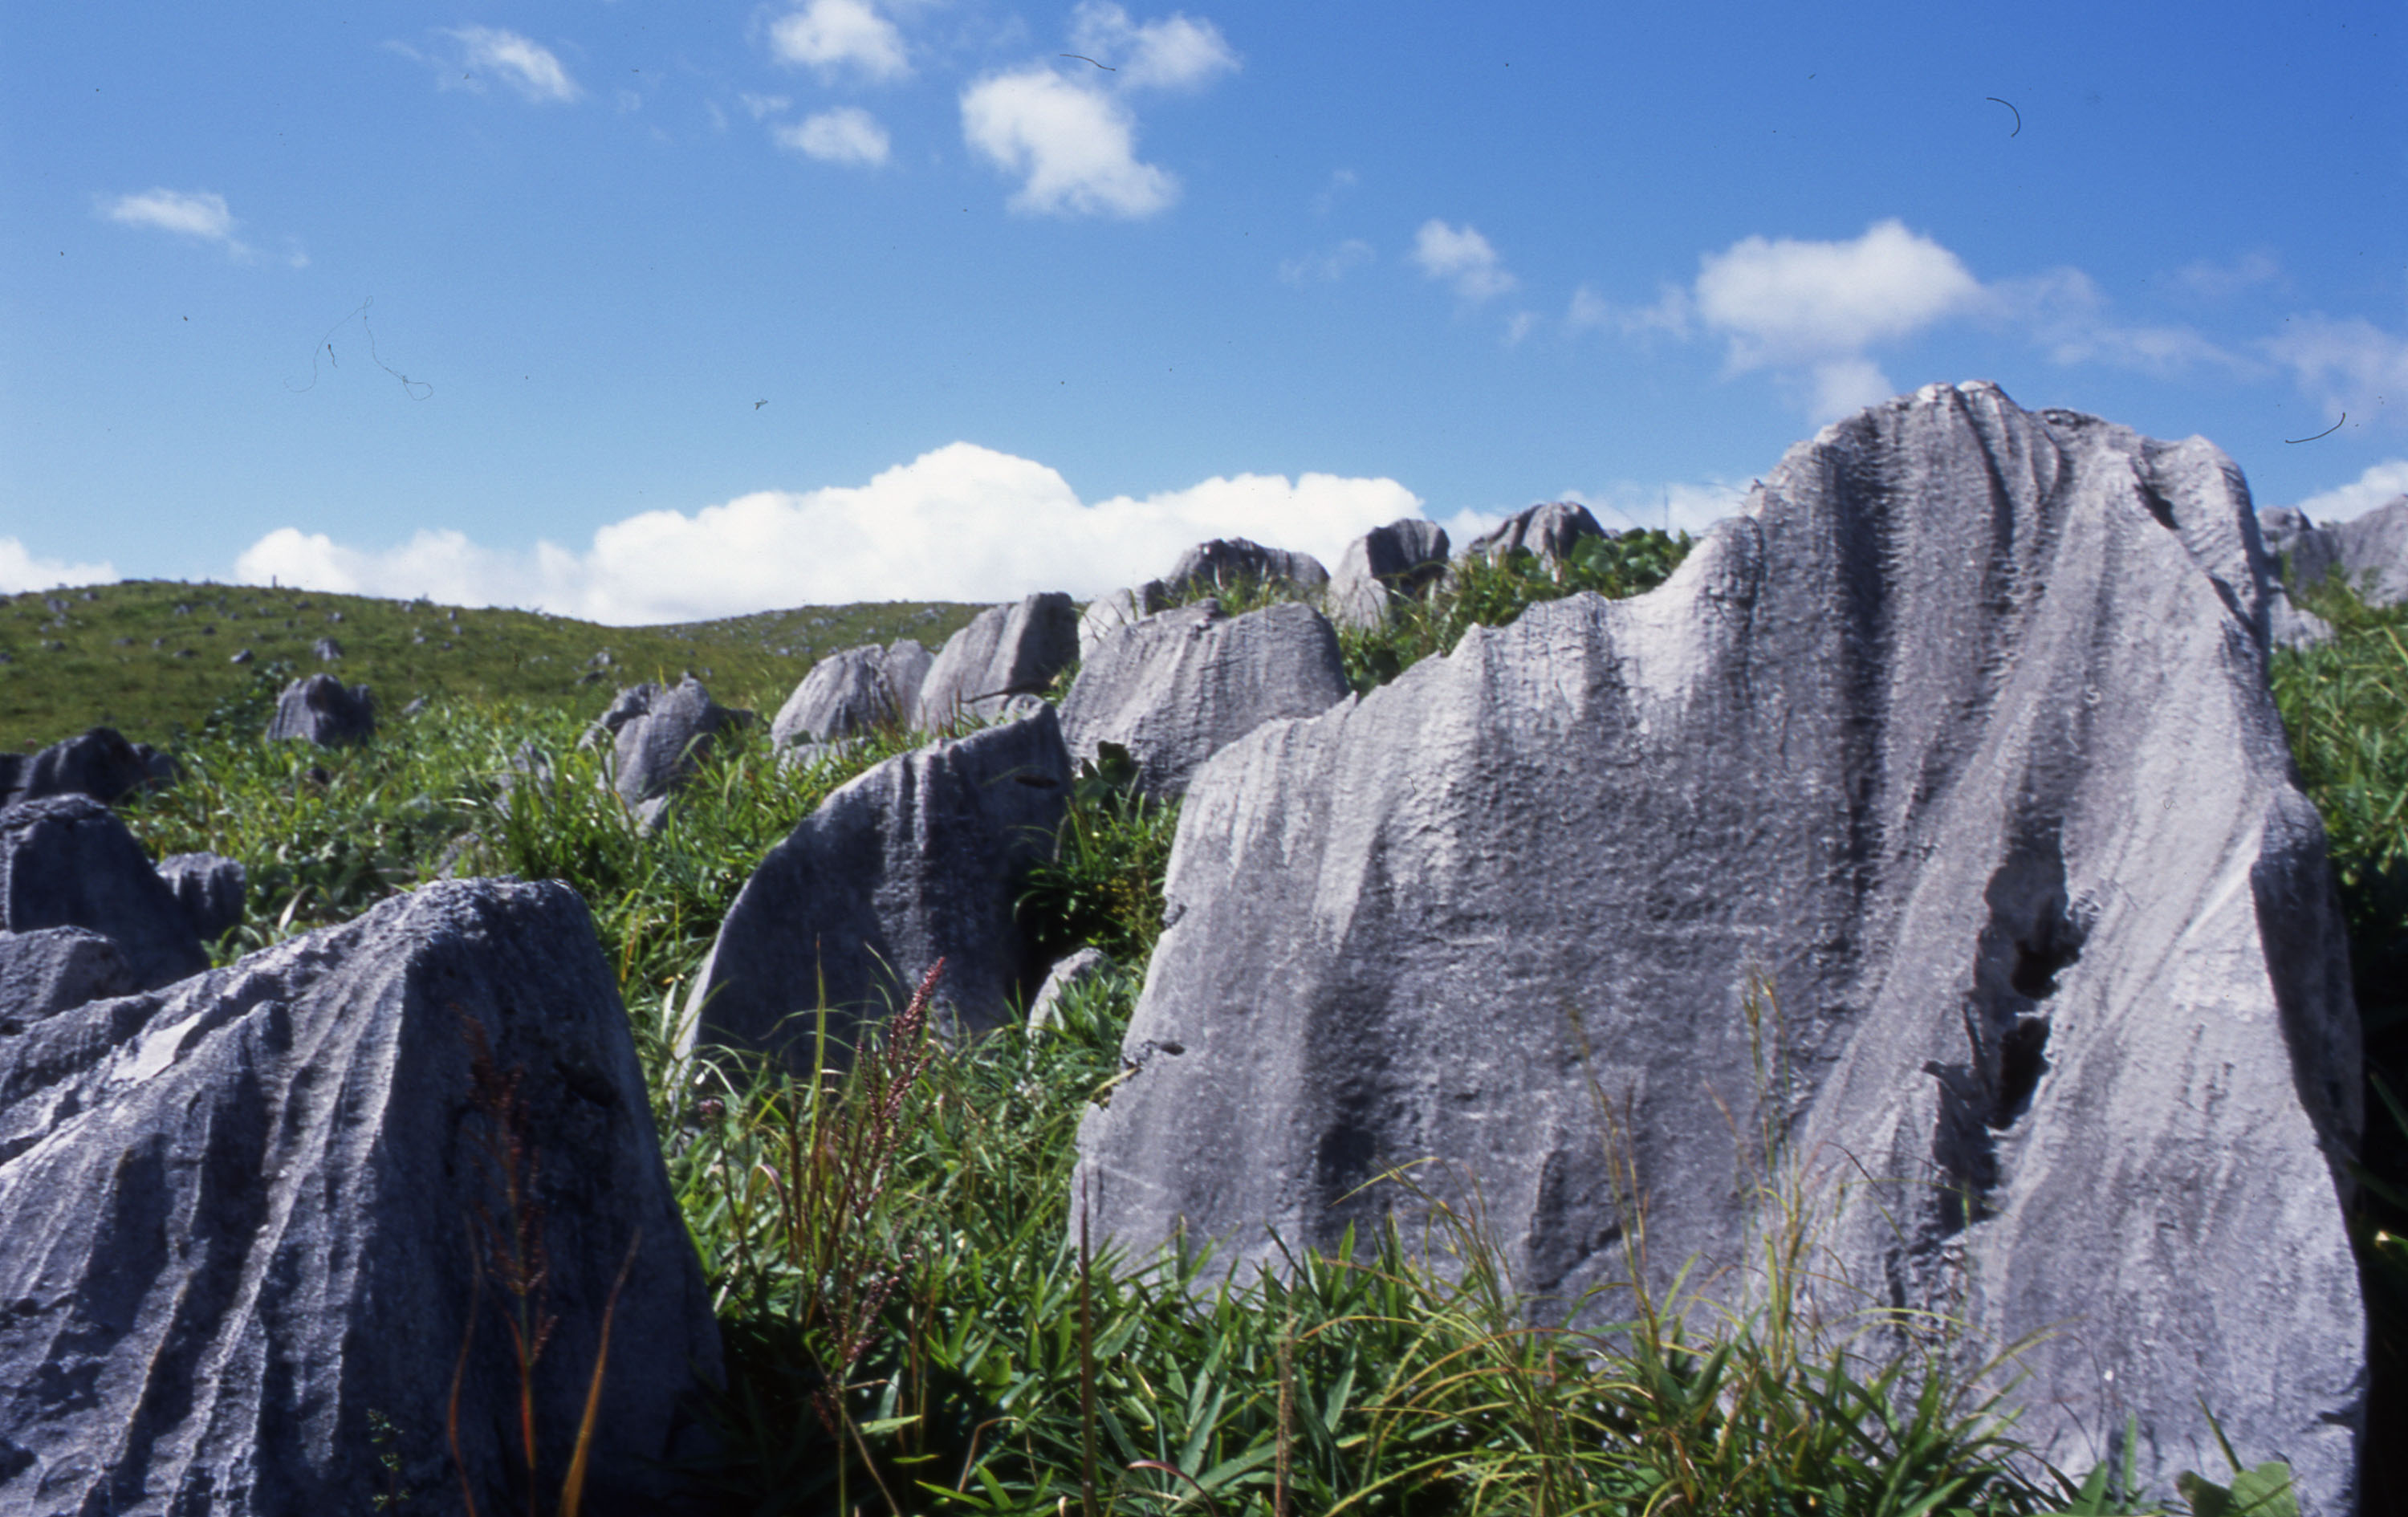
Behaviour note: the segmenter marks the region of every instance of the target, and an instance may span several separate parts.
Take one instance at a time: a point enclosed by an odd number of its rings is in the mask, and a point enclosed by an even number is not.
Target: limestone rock
[[[366,684],[345,687],[334,676],[321,673],[294,681],[280,694],[278,708],[265,732],[267,740],[304,739],[322,748],[366,741],[373,734],[375,723],[373,699]]]
[[[1016,604],[989,608],[948,640],[932,663],[920,691],[914,727],[930,732],[945,732],[962,718],[991,720],[1014,694],[1039,694],[1078,657],[1078,618],[1069,595],[1057,593],[1031,594]]]
[[[725,917],[688,1003],[689,1040],[741,1048],[788,1050],[808,1069],[817,993],[824,985],[832,1038],[849,1046],[859,1023],[902,1008],[922,973],[940,956],[947,961],[937,999],[950,1025],[974,1031],[1006,1023],[1043,970],[1013,913],[1031,867],[1049,855],[1064,812],[1071,769],[1053,708],[1036,700],[1028,715],[887,760],[840,787],[760,862]]]
[[[1550,566],[1560,563],[1583,539],[1608,536],[1586,508],[1576,503],[1559,502],[1532,506],[1508,519],[1504,523],[1467,544],[1457,556],[1501,558],[1516,551],[1527,551]]]
[[[240,862],[207,852],[171,855],[158,863],[157,873],[165,880],[200,941],[213,942],[243,919],[248,874]]]
[[[1163,581],[1175,595],[1195,594],[1253,583],[1277,582],[1301,594],[1320,592],[1330,581],[1326,567],[1310,554],[1269,548],[1244,538],[1212,540],[1187,550]]]
[[[1603,1103],[1626,1124],[1656,1283],[1694,1255],[1702,1276],[1760,1259],[1742,1133],[1770,1132],[1840,1212],[1816,1257],[1816,1298],[1836,1312],[1885,1304],[1964,1319],[1984,1352],[2039,1328],[2060,1330],[2022,1354],[2017,1436],[2062,1468],[2088,1468],[2134,1413],[2143,1478],[2225,1467],[2199,1403],[2207,1397],[2236,1448],[2292,1462],[2306,1512],[2346,1511],[2363,1424],[2367,1324],[2342,1207],[2360,1118],[2358,1026],[2319,820],[2298,790],[2266,679],[2267,572],[2238,468],[2206,441],[2157,442],[2083,414],[2022,411],[1993,385],[1932,386],[1842,421],[1801,446],[1653,593],[1620,603],[1584,594],[1541,605],[1317,719],[1269,723],[1211,759],[1191,780],[1168,871],[1167,922],[1126,1046],[1166,1049],[1082,1123],[1081,1173],[1100,1231],[1142,1252],[1185,1228],[1268,1263],[1267,1222],[1291,1245],[1334,1246],[1343,1226],[1416,1205],[1375,1175],[1430,1154],[1478,1179],[1488,1222],[1526,1290],[1571,1296],[1624,1267]]]
[[[718,705],[699,681],[690,676],[667,689],[647,683],[621,693],[602,720],[602,726],[613,735],[612,785],[616,792],[649,824],[661,809],[646,804],[663,800],[695,773],[720,734],[741,724],[747,714]]]
[[[1139,586],[1113,591],[1094,600],[1082,612],[1079,624],[1079,656],[1083,662],[1106,635],[1172,607],[1175,599],[1163,580],[1154,580]]]
[[[515,1459],[518,1385],[498,1283],[475,1281],[484,1218],[509,1228],[496,1154],[518,1138],[529,1148],[543,1212],[532,1222],[544,1267],[539,1310],[555,1321],[534,1379],[540,1487],[555,1494],[580,1417],[612,1285],[624,1264],[584,1505],[596,1517],[684,1510],[657,1463],[690,1447],[688,1395],[719,1367],[718,1337],[695,1257],[670,1192],[627,1022],[583,905],[566,886],[478,880],[439,883],[161,992],[88,1003],[0,1036],[0,1298],[14,1304],[0,1321],[0,1507],[9,1510],[293,1514],[361,1510],[386,1483],[369,1418],[390,1422],[401,1484],[432,1512],[462,1510],[445,1437],[455,1363],[466,1352],[457,1420],[466,1482],[484,1512],[527,1510]]]
[[[154,781],[150,749],[130,744],[113,727],[96,726],[82,735],[55,743],[31,755],[7,755],[0,764],[0,805],[63,794],[84,794],[109,804]]]
[[[1031,1033],[1051,1030],[1055,1024],[1063,998],[1081,985],[1111,969],[1111,960],[1098,949],[1084,946],[1053,966],[1029,1007],[1026,1025]]]
[[[1317,715],[1347,697],[1348,688],[1335,630],[1319,612],[1300,603],[1282,603],[1231,619],[1210,598],[1154,615],[1104,637],[1087,659],[1063,705],[1060,723],[1073,759],[1095,759],[1101,742],[1123,744],[1139,766],[1139,787],[1150,796],[1173,797],[1185,791],[1191,772],[1208,757],[1269,720]]]
[[[1449,539],[1442,527],[1421,518],[1406,518],[1374,530],[1347,546],[1326,594],[1331,619],[1340,625],[1366,628],[1384,626],[1396,604],[1420,594],[1443,574],[1448,560]]]
[[[56,927],[22,932],[0,932],[0,1049],[33,1022],[96,999],[133,994],[140,988],[116,942],[99,934],[79,927]]]
[[[170,886],[161,878],[125,826],[107,807],[86,795],[66,794],[0,809],[0,931],[24,933],[50,927],[78,926],[113,939],[138,988],[154,988],[198,972],[208,966],[200,942]]]
[[[2329,526],[2317,526],[2301,510],[2287,508],[2261,512],[2260,522],[2270,553],[2286,559],[2288,584],[2304,590],[2337,573],[2354,589],[2359,590],[2370,606],[2387,606],[2408,601],[2408,494],[2403,494],[2373,510]]]
[[[873,644],[845,650],[817,662],[773,719],[771,739],[780,749],[795,743],[826,743],[906,721],[913,712],[931,661],[919,643],[906,639],[882,648]]]

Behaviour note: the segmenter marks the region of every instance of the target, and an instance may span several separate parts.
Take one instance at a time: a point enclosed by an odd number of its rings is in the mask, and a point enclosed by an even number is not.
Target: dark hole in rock
[[[2052,995],[2057,990],[2057,977],[2078,959],[2078,941],[2064,926],[2061,917],[2054,911],[2041,920],[2034,939],[2015,941],[2015,959],[2009,975],[2011,987],[2018,994],[2037,1001]]]
[[[1034,788],[1046,789],[1058,788],[1055,780],[1045,776],[1024,774],[1014,777],[1018,783]]]
[[[2049,1066],[2044,1052],[2050,1030],[2049,1019],[2040,1016],[2020,1017],[2006,1032],[2000,1042],[1998,1101],[1991,1126],[2006,1128],[2026,1114],[2039,1080]]]

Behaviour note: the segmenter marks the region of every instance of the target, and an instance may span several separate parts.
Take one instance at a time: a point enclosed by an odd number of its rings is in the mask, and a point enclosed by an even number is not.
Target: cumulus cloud
[[[2296,505],[2315,523],[2324,525],[2352,519],[2408,494],[2408,459],[2389,459],[2368,467],[2356,481],[2310,496]]]
[[[1734,374],[1760,368],[1805,371],[1811,380],[1812,408],[1818,419],[1836,416],[1892,394],[1890,381],[1863,351],[1875,342],[1906,337],[1949,316],[1970,311],[1982,304],[1983,289],[1954,253],[1892,220],[1877,223],[1850,242],[1746,237],[1722,252],[1704,255],[1693,293],[1699,322],[1727,337],[1727,371]]]
[[[1429,279],[1450,281],[1464,299],[1477,303],[1515,289],[1516,279],[1502,267],[1499,256],[1481,233],[1468,223],[1457,229],[1433,217],[1418,229],[1412,257]]]
[[[1346,239],[1328,250],[1284,261],[1280,265],[1279,275],[1284,282],[1298,285],[1313,282],[1330,282],[1341,279],[1354,268],[1373,261],[1375,251],[1369,243],[1358,239]]]
[[[2292,372],[2301,392],[2337,411],[2346,412],[2363,422],[2401,412],[2389,405],[2393,397],[2408,397],[2408,340],[2362,318],[2336,319],[2314,312],[2286,318],[2280,332],[2261,344],[2262,351]]]
[[[394,549],[361,549],[287,526],[263,537],[237,559],[242,582],[280,581],[332,593],[428,596],[463,605],[522,605],[619,625],[718,617],[798,604],[924,598],[994,602],[1045,589],[1088,596],[1162,573],[1186,547],[1210,537],[1241,536],[1335,561],[1346,543],[1371,527],[1420,512],[1422,502],[1395,480],[1323,475],[1217,477],[1183,490],[1083,504],[1057,472],[1034,462],[959,441],[882,472],[864,486],[752,494],[691,513],[652,510],[601,527],[581,551],[543,542],[525,553],[485,548],[458,532],[423,532]]]
[[[812,0],[803,8],[778,19],[768,31],[772,54],[783,62],[811,67],[824,79],[847,73],[873,81],[894,80],[909,75],[910,67],[899,29],[865,0]]]
[[[855,166],[880,166],[889,160],[891,144],[887,132],[872,115],[859,107],[844,107],[810,116],[800,123],[774,128],[772,136],[781,146],[822,161]]]
[[[499,28],[470,26],[454,29],[448,34],[460,44],[462,68],[468,77],[458,83],[472,89],[480,87],[480,72],[495,77],[527,100],[537,103],[568,103],[580,98],[581,92],[554,53],[522,35]],[[441,77],[447,86],[452,83],[448,67]]]
[[[1105,214],[1136,220],[1160,212],[1175,202],[1180,189],[1175,176],[1135,158],[1135,121],[1122,102],[1095,86],[1069,81],[1040,65],[976,81],[960,98],[966,144],[996,167],[1024,180],[1009,204],[1013,210],[1037,214]]]
[[[237,257],[250,251],[234,235],[236,222],[223,196],[210,192],[182,192],[156,188],[99,202],[99,214],[120,224],[155,229],[220,246]]]
[[[1238,58],[1211,21],[1196,20],[1176,12],[1168,20],[1134,24],[1121,5],[1083,0],[1075,11],[1071,41],[1073,50],[1115,71],[1120,88],[1194,89],[1239,67]]]
[[[116,582],[121,578],[111,562],[81,563],[36,556],[19,538],[0,536],[0,594],[14,594],[25,591]]]

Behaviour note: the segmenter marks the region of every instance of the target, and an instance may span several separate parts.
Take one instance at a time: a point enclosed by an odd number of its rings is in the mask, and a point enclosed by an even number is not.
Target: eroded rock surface
[[[1885,1304],[1965,1319],[1982,1353],[2040,1328],[2059,1331],[2023,1354],[2018,1435],[2062,1468],[2089,1468],[2133,1413],[2143,1478],[2224,1469],[2200,1398],[2249,1458],[2288,1457],[2310,1512],[2346,1510],[2362,1427],[2366,1324],[2339,1194],[2358,1125],[2358,1030],[2318,818],[2298,791],[2266,681],[2268,572],[2239,470],[2203,439],[2165,444],[2070,411],[2023,412],[1992,385],[1934,386],[1857,414],[1800,445],[1656,592],[1621,603],[1584,594],[1540,606],[1317,719],[1271,723],[1211,759],[1191,780],[1168,880],[1168,920],[1127,1039],[1150,1059],[1082,1128],[1081,1184],[1093,1184],[1099,1229],[1142,1252],[1185,1228],[1270,1262],[1269,1223],[1291,1244],[1336,1245],[1341,1228],[1415,1203],[1375,1175],[1430,1154],[1478,1179],[1488,1221],[1526,1289],[1564,1296],[1611,1279],[1625,1260],[1601,1105],[1626,1119],[1657,1284],[1692,1255],[1705,1271],[1745,1265],[1772,1217],[1747,1203],[1763,1158],[1734,1135],[1770,1130],[1841,1209],[1816,1294],[1834,1310]]]
[[[156,872],[165,880],[198,937],[205,943],[216,940],[243,918],[248,873],[238,861],[205,852],[172,855],[159,862]]]
[[[1102,741],[1124,745],[1138,764],[1140,789],[1152,796],[1182,794],[1196,766],[1268,720],[1318,714],[1346,697],[1348,689],[1335,630],[1320,613],[1299,602],[1277,605],[1232,618],[1209,599],[1157,614],[1104,636],[1084,661],[1060,712],[1063,733],[1073,758],[1093,760]]]
[[[818,661],[772,720],[771,737],[776,746],[837,741],[882,726],[906,723],[916,710],[918,696],[932,661],[919,643],[906,639],[886,647],[871,644],[846,650]]]
[[[839,788],[762,860],[728,911],[688,1004],[689,1040],[734,1047],[792,1051],[801,1068],[811,1066],[812,1009],[824,986],[832,1038],[849,1046],[858,1023],[902,1009],[922,974],[940,956],[947,962],[936,1000],[950,1025],[972,1031],[1002,1024],[1044,971],[1013,911],[1031,867],[1050,854],[1067,801],[1070,765],[1053,707],[1031,699],[1032,713],[883,762]]]
[[[991,720],[1015,696],[1040,694],[1079,655],[1079,617],[1070,596],[1057,592],[1029,595],[1016,604],[988,608],[950,638],[933,661],[920,688],[915,726],[927,732],[944,732],[962,719]]]
[[[49,746],[30,755],[0,755],[0,806],[62,794],[84,794],[110,804],[144,787],[172,777],[171,761],[145,745],[129,744],[115,729],[99,725],[83,734]]]
[[[1570,502],[1554,502],[1530,507],[1464,546],[1459,556],[1502,558],[1516,551],[1527,551],[1550,566],[1560,563],[1583,539],[1607,536],[1585,507]]]
[[[1319,593],[1330,581],[1327,568],[1309,553],[1267,547],[1245,538],[1214,539],[1186,550],[1162,582],[1175,594],[1196,594],[1274,581],[1298,594]]]
[[[2303,590],[2336,573],[2364,594],[2369,605],[2395,605],[2408,600],[2408,495],[2401,495],[2367,514],[2321,527],[2295,508],[2263,512],[2261,522],[2270,553],[2288,557],[2289,583]]]
[[[56,1012],[101,998],[132,994],[140,987],[117,943],[100,934],[78,927],[54,927],[22,932],[0,931],[0,1047],[33,1023]]]
[[[607,733],[612,748],[611,784],[616,793],[648,824],[656,818],[671,794],[699,769],[720,735],[752,719],[750,712],[719,706],[699,680],[689,675],[674,686],[664,688],[649,682],[620,692],[596,725],[599,733]]]
[[[468,1483],[482,1512],[527,1510],[517,1462],[518,1384],[497,1282],[475,1283],[482,1216],[509,1228],[491,1139],[523,1138],[537,1164],[543,1314],[555,1322],[535,1375],[539,1480],[549,1510],[575,1439],[613,1280],[627,1267],[613,1322],[584,1510],[632,1517],[684,1509],[659,1462],[692,1450],[691,1392],[719,1368],[718,1337],[696,1261],[669,1190],[626,1020],[582,903],[563,884],[443,882],[162,992],[92,1002],[0,1034],[0,1510],[15,1512],[181,1512],[265,1517],[361,1511],[388,1483],[370,1418],[386,1419],[410,1510],[459,1513],[461,1480],[445,1448],[450,1392],[466,1346],[457,1424]]]
[[[1398,605],[1417,596],[1443,574],[1449,555],[1449,539],[1443,528],[1422,518],[1407,518],[1376,529],[1349,544],[1326,592],[1331,620],[1340,625],[1369,628],[1384,625]]]

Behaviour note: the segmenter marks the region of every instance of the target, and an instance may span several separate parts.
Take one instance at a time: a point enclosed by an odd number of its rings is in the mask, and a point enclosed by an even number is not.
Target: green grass
[[[206,848],[242,859],[253,881],[249,917],[217,949],[223,957],[358,911],[444,871],[565,879],[586,897],[639,1036],[671,1174],[729,1349],[720,1454],[704,1472],[729,1513],[2009,1513],[2142,1510],[2113,1469],[2036,1480],[2015,1455],[2009,1361],[1969,1375],[1946,1324],[1904,1325],[1882,1310],[1814,1324],[1785,1309],[1820,1224],[1768,1147],[1760,1175],[1775,1226],[1753,1279],[1651,1298],[1634,1255],[1618,1292],[1537,1313],[1512,1292],[1467,1176],[1426,1235],[1387,1235],[1265,1275],[1192,1251],[1136,1261],[1084,1239],[1070,1178],[1079,1118],[1125,1079],[1118,1048],[1155,934],[1175,809],[1140,803],[1110,753],[1081,776],[1055,856],[1021,903],[1025,919],[1055,950],[1096,943],[1113,966],[1073,995],[1050,1033],[1014,1027],[949,1045],[906,1019],[806,1075],[733,1055],[685,1065],[671,1056],[684,993],[728,905],[760,855],[849,776],[915,740],[896,732],[811,770],[776,766],[758,728],[723,742],[658,830],[636,829],[577,738],[610,686],[453,687],[362,748],[324,751],[256,738],[278,678],[242,676],[181,707],[183,783],[127,803],[126,819],[153,853]],[[2275,682],[2311,793],[2327,813],[2356,943],[2397,943],[2402,692],[2398,615],[2321,608],[2345,629],[2336,648],[2276,660]],[[1628,592],[1662,579],[1684,543],[1548,571],[1528,559],[1470,566],[1382,632],[1349,642],[1350,673],[1366,688],[1535,602],[1584,589]],[[2370,1143],[2368,1196],[2352,1221],[2374,1278],[2400,1162]],[[18,662],[28,700],[74,710],[56,666]],[[93,708],[41,730],[75,731],[102,717]],[[2224,1488],[2197,1482],[2196,1510],[2211,1511]],[[2262,1487],[2264,1469],[2233,1476],[2232,1494]],[[2370,1018],[2370,1067],[2382,1066],[2381,1026]],[[881,636],[854,623],[826,647]],[[765,665],[790,689],[798,660]]]
[[[91,590],[37,592],[0,597],[0,748],[28,751],[100,724],[162,747],[251,686],[254,669],[282,661],[300,673],[322,670],[371,687],[387,720],[416,697],[528,702],[594,715],[619,685],[698,674],[721,703],[773,714],[819,655],[863,643],[911,637],[934,651],[981,608],[929,602],[809,607],[711,622],[652,627],[618,627],[512,609],[466,609],[382,598],[176,581],[129,581]],[[326,636],[341,645],[340,662],[321,665],[312,650]],[[250,666],[229,662],[243,649],[254,654]],[[612,663],[597,669],[595,655],[608,652]]]

